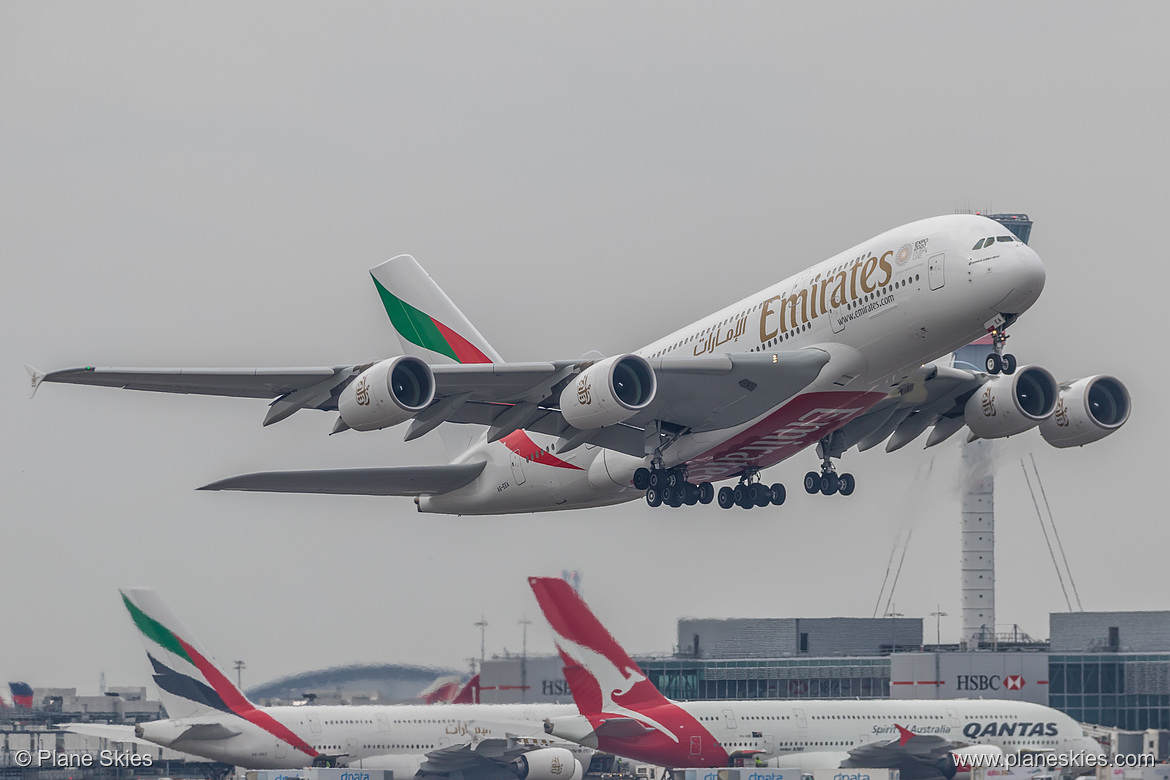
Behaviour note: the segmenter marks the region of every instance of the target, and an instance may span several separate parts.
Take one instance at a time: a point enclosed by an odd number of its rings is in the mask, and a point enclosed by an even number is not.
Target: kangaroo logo
[[[645,676],[632,669],[619,667],[606,656],[593,649],[558,636],[557,643],[560,650],[574,660],[596,680],[600,689],[602,698],[602,713],[621,714],[657,729],[676,743],[680,740],[668,728],[643,714],[630,709],[617,702],[614,698],[624,696],[640,683],[650,684]]]
[[[1067,427],[1070,425],[1070,421],[1067,408],[1064,400],[1062,397],[1058,402],[1054,416],[1057,425],[1063,427]]]
[[[583,405],[591,405],[591,388],[587,377],[583,376],[579,378],[577,385],[577,394],[578,402]]]
[[[360,377],[356,386],[356,402],[360,405],[370,405],[369,385],[365,376]]]
[[[996,416],[996,410],[992,390],[989,386],[984,393],[981,402],[981,407],[985,416],[990,417]]]

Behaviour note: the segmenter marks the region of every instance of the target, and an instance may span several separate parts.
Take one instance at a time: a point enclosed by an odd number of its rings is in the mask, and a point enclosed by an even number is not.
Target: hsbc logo
[[[1019,675],[984,675],[970,674],[970,675],[956,675],[956,690],[975,691],[1022,690],[1026,681]]]

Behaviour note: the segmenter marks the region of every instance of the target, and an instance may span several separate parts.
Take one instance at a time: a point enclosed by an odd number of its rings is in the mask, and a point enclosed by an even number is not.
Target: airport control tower
[[[995,443],[987,440],[976,440],[962,444],[961,549],[961,643],[973,650],[995,643],[994,495]],[[991,339],[988,335],[956,351],[953,358],[955,366],[977,371],[982,371],[983,359],[991,348]],[[1002,224],[1022,241],[1028,243],[1033,222],[1024,213],[987,214],[986,216]]]

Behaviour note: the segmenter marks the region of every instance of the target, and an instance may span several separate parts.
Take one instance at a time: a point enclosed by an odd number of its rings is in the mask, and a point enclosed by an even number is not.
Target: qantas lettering
[[[1038,737],[1042,736],[1053,737],[1058,735],[1058,730],[1055,722],[1007,722],[999,723],[994,720],[984,725],[977,722],[971,722],[963,727],[963,734],[970,739],[982,737],[1002,737],[1006,736],[1027,737]]]

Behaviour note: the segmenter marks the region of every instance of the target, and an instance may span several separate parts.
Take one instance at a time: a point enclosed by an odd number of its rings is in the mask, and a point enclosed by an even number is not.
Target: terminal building
[[[651,681],[668,697],[680,700],[713,699],[893,698],[900,699],[995,698],[1025,700],[1051,706],[1083,723],[1134,731],[1170,729],[1170,611],[1051,613],[1049,641],[1035,641],[1023,634],[991,635],[974,650],[956,646],[924,646],[922,618],[816,618],[703,620],[683,619],[678,622],[678,649],[671,655],[636,658]],[[557,656],[487,659],[481,669],[481,700],[485,702],[568,702],[572,699]]]

